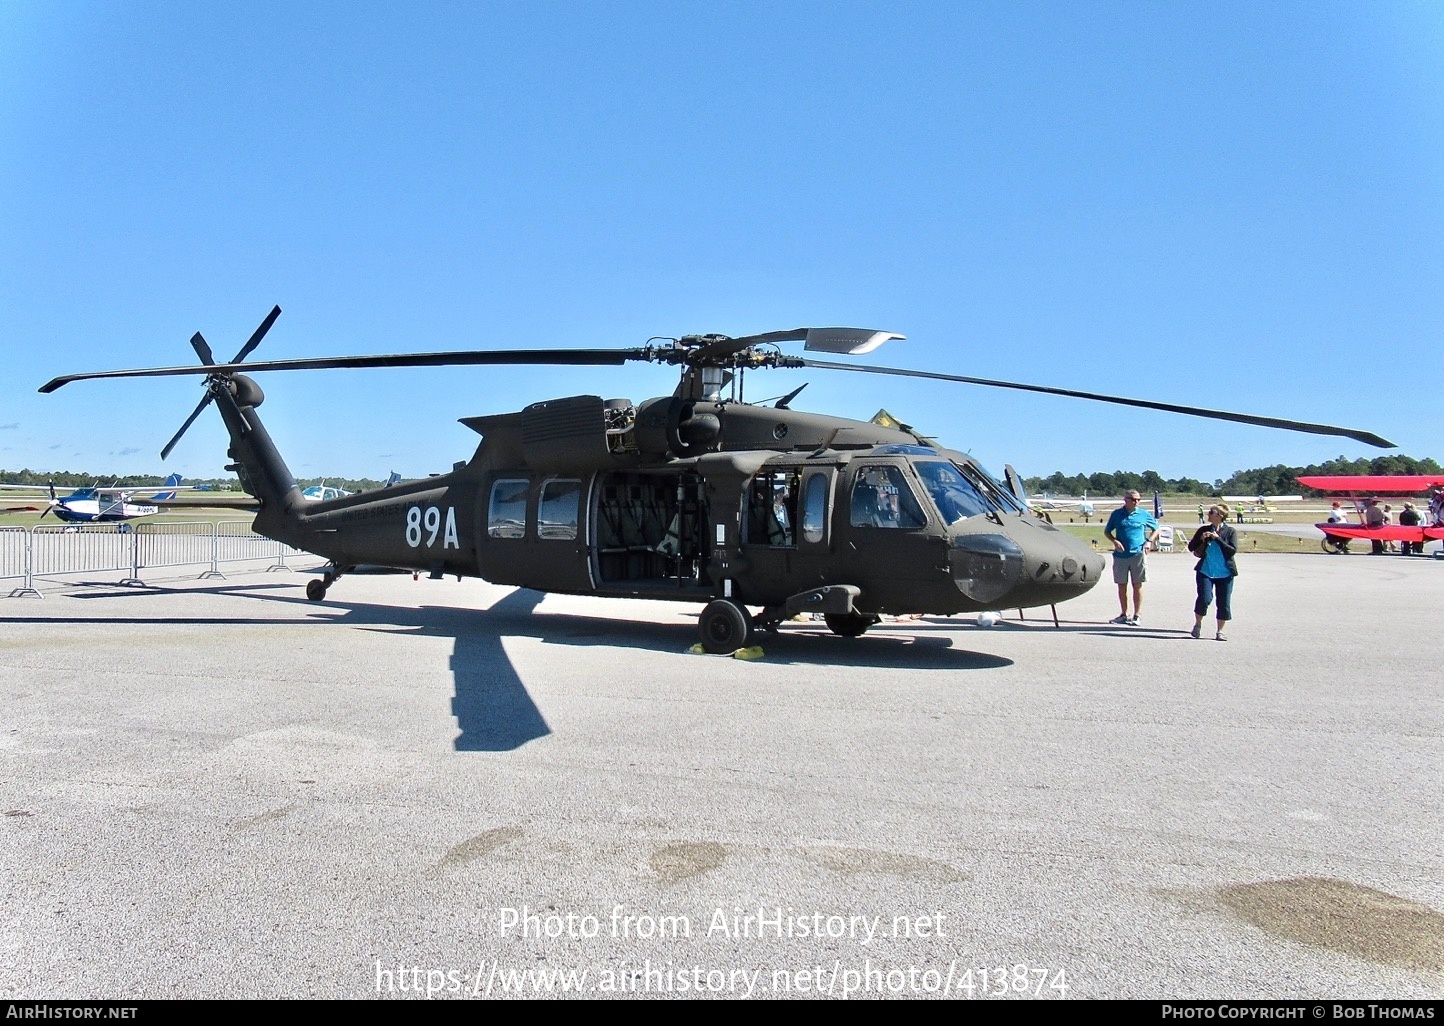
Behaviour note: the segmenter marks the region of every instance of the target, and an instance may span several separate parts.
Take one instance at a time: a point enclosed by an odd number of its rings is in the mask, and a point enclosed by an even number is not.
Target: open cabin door
[[[691,467],[649,473],[631,472],[604,473],[596,475],[590,500],[592,539],[592,576],[599,592],[631,595],[707,586],[706,566],[711,554],[707,529],[708,507],[703,481]]]

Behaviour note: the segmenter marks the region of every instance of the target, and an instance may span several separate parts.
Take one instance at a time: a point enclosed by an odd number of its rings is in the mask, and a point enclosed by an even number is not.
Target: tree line
[[[152,475],[124,476],[71,472],[37,472],[27,468],[18,471],[0,470],[0,481],[12,484],[31,485],[43,488],[53,484],[58,489],[74,489],[93,486],[142,489],[158,487],[164,483],[164,477]],[[334,477],[297,478],[297,483],[303,488],[324,483],[351,492],[381,487],[384,482],[372,479],[350,479]],[[184,479],[184,484],[192,486],[202,485],[218,491],[241,491],[239,482],[235,477],[201,479]]]
[[[1324,493],[1298,485],[1298,476],[1349,475],[1444,474],[1440,464],[1431,458],[1417,459],[1403,454],[1350,460],[1343,457],[1307,467],[1276,466],[1236,471],[1231,477],[1207,482],[1188,477],[1165,478],[1153,470],[1138,472],[1121,471],[1068,475],[1058,471],[1047,477],[1030,477],[1023,479],[1028,492],[1081,496],[1085,491],[1092,495],[1114,496],[1132,488],[1146,494],[1154,491],[1205,496],[1228,494],[1264,496],[1302,494],[1313,498]],[[40,472],[27,469],[16,471],[0,470],[0,480],[9,483],[72,489],[94,485],[139,489],[160,486],[164,479],[154,475],[122,476],[69,472]],[[382,487],[382,481],[367,478],[310,477],[297,480],[302,488],[325,483],[351,492]],[[234,477],[186,480],[187,485],[205,485],[219,491],[240,491],[239,483]]]
[[[1300,494],[1315,498],[1326,493],[1301,486],[1296,479],[1301,476],[1442,474],[1444,469],[1432,458],[1418,459],[1403,454],[1350,460],[1342,456],[1324,463],[1304,467],[1279,465],[1235,472],[1230,478],[1205,482],[1191,478],[1164,478],[1155,471],[1133,472],[1121,471],[1066,475],[1059,471],[1047,477],[1024,478],[1025,487],[1031,492],[1078,496],[1086,491],[1092,495],[1114,496],[1132,488],[1146,494],[1154,491],[1211,496],[1226,494],[1267,496]]]

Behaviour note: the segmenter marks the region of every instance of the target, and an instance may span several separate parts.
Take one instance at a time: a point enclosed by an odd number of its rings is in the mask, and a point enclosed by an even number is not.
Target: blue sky
[[[880,364],[1043,384],[1367,428],[1395,440],[1404,454],[1438,457],[1444,282],[1444,5],[1420,3],[262,3],[4,2],[0,17],[0,468],[219,476],[227,457],[218,416],[205,415],[163,466],[157,452],[199,399],[198,379],[78,383],[46,397],[34,390],[56,373],[188,363],[196,329],[228,357],[275,303],[284,310],[257,359],[482,347],[636,347],[652,336],[849,324],[908,334],[866,358]],[[1126,469],[1214,479],[1248,467],[1378,453],[1358,443],[976,387],[849,374],[779,371],[748,377],[748,396],[761,399],[811,382],[795,407],[867,419],[881,406],[997,469],[1007,461],[1026,474]],[[672,371],[636,366],[625,369],[483,369],[314,372],[264,375],[266,424],[298,476],[423,476],[470,456],[477,437],[455,420],[579,392],[642,399],[671,392]]]

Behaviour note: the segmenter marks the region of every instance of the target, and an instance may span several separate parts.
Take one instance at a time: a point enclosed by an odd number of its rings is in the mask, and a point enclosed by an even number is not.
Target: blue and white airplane
[[[150,503],[174,499],[181,486],[181,474],[172,474],[165,481],[160,492],[138,502],[130,501],[137,488],[95,487],[81,488],[66,496],[57,497],[54,486],[50,486],[50,498],[41,513],[41,518],[53,511],[58,519],[67,523],[81,523],[125,521],[156,514],[162,507]],[[0,488],[36,491],[35,486],[7,485]]]

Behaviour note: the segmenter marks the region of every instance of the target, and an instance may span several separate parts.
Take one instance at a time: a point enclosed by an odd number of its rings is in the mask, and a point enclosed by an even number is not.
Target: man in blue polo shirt
[[[1146,576],[1145,552],[1158,536],[1158,524],[1152,514],[1139,505],[1140,493],[1130,489],[1123,495],[1123,505],[1110,514],[1104,532],[1105,537],[1112,542],[1114,550],[1114,578],[1118,588],[1120,615],[1110,622],[1117,624],[1138,624],[1141,610],[1142,591]],[[1131,617],[1128,612],[1128,587],[1132,581],[1133,613]]]

